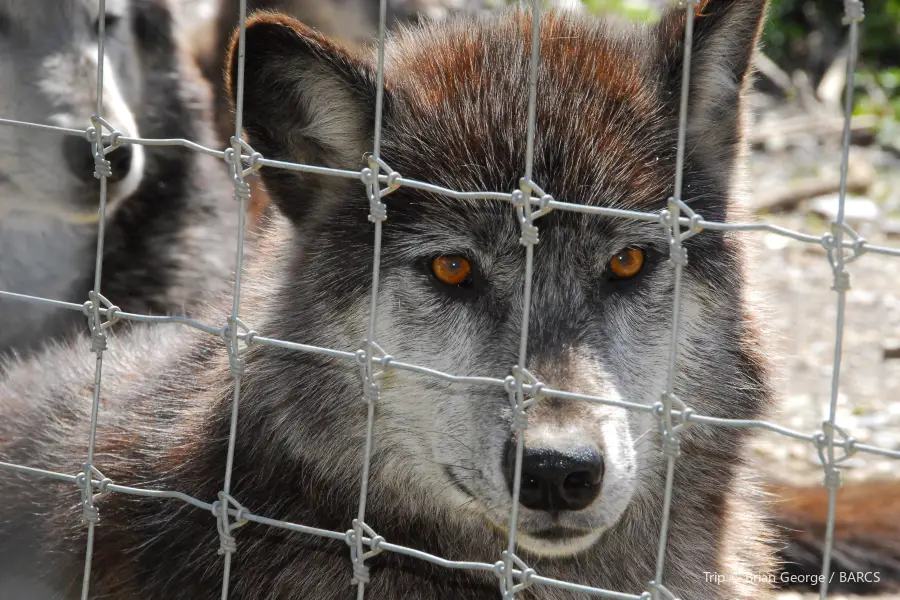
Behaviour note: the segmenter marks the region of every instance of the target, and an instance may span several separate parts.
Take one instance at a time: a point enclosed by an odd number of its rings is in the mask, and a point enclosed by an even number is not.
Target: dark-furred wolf
[[[671,8],[658,23],[626,30],[560,12],[542,19],[533,179],[557,198],[586,205],[658,212],[673,193],[686,15]],[[654,577],[666,470],[655,417],[604,404],[540,397],[527,411],[517,554],[542,576],[639,595]],[[653,405],[665,390],[674,283],[666,234],[658,224],[555,210],[537,220],[527,369],[549,388]],[[386,196],[376,339],[395,359],[452,374],[506,376],[515,363],[523,317],[524,255],[514,208],[501,201],[451,199],[405,186]],[[381,379],[365,522],[387,541],[455,560],[495,563],[505,548],[511,503],[513,417],[504,388],[449,382],[393,368]],[[399,31],[387,44],[381,157],[402,176],[467,191],[518,189],[525,165],[531,16],[512,8],[481,19],[459,19]],[[252,343],[244,359],[231,495],[255,515],[344,532],[356,516],[367,414],[356,361]],[[175,490],[212,503],[223,485],[235,383],[223,341],[193,329],[158,325],[111,336],[105,360],[94,464],[112,482],[155,490]],[[241,311],[258,335],[353,352],[367,335],[374,239],[366,193],[359,181],[264,167],[262,175],[276,207],[246,276]],[[373,55],[357,55],[287,17],[265,13],[250,19],[246,37],[244,121],[250,144],[268,158],[359,170],[372,147],[376,84]],[[766,599],[775,568],[762,491],[747,467],[748,430],[692,426],[681,431],[663,583],[678,599]],[[750,419],[764,417],[773,397],[766,345],[744,282],[744,237],[708,230],[688,240],[676,393],[698,412],[716,417]],[[765,0],[709,0],[696,6],[683,199],[709,221],[741,219],[742,98],[766,6]],[[180,501],[111,492],[98,501],[90,586],[96,598],[193,599],[219,598],[223,573],[219,534],[211,513]],[[12,365],[0,389],[0,460],[77,474],[86,452],[95,360],[85,340]],[[77,597],[87,545],[78,490],[73,486],[0,469],[0,595]],[[354,596],[346,543],[251,523],[236,529],[229,598],[334,600]],[[490,571],[447,569],[387,550],[369,559],[368,597],[390,600],[484,600],[498,597],[498,578]],[[516,596],[534,600],[570,600],[587,595],[534,582]],[[228,80],[234,98],[236,52],[231,53]]]
[[[101,292],[125,312],[162,314],[191,312],[209,290],[224,286],[234,269],[238,208],[224,162],[180,147],[121,144],[106,155],[110,168],[106,208],[105,254]],[[101,193],[88,137],[0,125],[0,290],[82,304],[93,287]],[[215,145],[211,123],[211,91],[192,57],[181,47],[168,0],[110,0],[106,1],[103,103],[102,116],[115,130],[128,137],[189,139],[210,146]],[[86,131],[97,108],[99,2],[95,0],[0,0],[0,118]],[[30,352],[45,342],[87,328],[81,312],[0,297],[0,351]]]

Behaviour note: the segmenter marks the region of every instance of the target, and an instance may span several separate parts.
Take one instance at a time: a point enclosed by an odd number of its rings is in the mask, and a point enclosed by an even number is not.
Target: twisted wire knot
[[[243,358],[237,356],[233,351],[228,350],[229,371],[232,378],[237,379],[243,376],[246,368],[246,364]]]
[[[373,223],[385,221],[387,218],[387,212],[385,204],[379,201],[370,203],[370,213],[368,217],[368,220]]]
[[[100,179],[104,177],[110,177],[112,174],[111,164],[102,153],[97,153],[94,158],[95,168],[94,176],[96,179]]]
[[[515,407],[512,412],[512,429],[517,433],[523,433],[527,429],[529,424],[528,417],[525,411]]]
[[[360,583],[367,584],[370,582],[370,571],[368,566],[357,560],[353,560],[352,567],[353,575],[351,579],[351,585],[355,585]]]
[[[544,384],[537,379],[530,371],[517,365],[512,368],[513,374],[504,378],[504,387],[508,394],[511,409],[512,421],[511,425],[514,432],[521,433],[528,428],[528,416],[525,409],[537,402],[544,389]],[[529,399],[525,400],[525,380],[530,387]]]
[[[513,600],[516,593],[521,591],[532,585],[536,571],[527,565],[516,555],[507,551],[503,551],[503,559],[495,563],[492,570],[498,578],[502,597],[505,600]],[[514,584],[515,568],[519,569],[519,582]]]
[[[855,21],[860,22],[864,20],[864,6],[862,0],[844,0],[844,6],[845,14],[842,20],[844,25],[848,25]]]
[[[702,217],[694,212],[682,199],[670,197],[667,203],[667,208],[660,213],[659,221],[663,228],[667,237],[669,245],[669,252],[668,265],[674,268],[678,266],[685,267],[688,263],[688,257],[687,250],[682,246],[682,242],[702,231]],[[687,232],[681,232],[680,215],[683,211],[689,220]]]
[[[670,266],[678,266],[685,267],[688,263],[687,251],[682,245],[677,245],[673,242],[670,242],[670,252],[668,262]]]
[[[665,458],[677,458],[681,456],[681,444],[680,433],[689,422],[695,411],[686,406],[682,400],[674,393],[666,391],[661,394],[661,400],[653,405],[653,413],[658,421],[658,426],[661,443],[661,452]],[[673,409],[680,411],[680,422],[671,426],[667,420],[667,406],[669,411]]]
[[[368,166],[360,171],[360,178],[365,185],[370,205],[370,213],[367,219],[374,224],[387,220],[387,208],[380,200],[400,187],[398,181],[401,177],[399,173],[395,171],[382,159],[368,155]],[[387,186],[379,189],[378,174],[382,172],[387,173],[386,180]]]
[[[678,458],[681,454],[680,441],[678,437],[674,435],[666,434],[662,436],[662,453],[665,458]]]
[[[842,486],[840,464],[852,457],[858,450],[856,446],[857,440],[848,434],[846,430],[827,421],[823,421],[823,431],[814,435],[813,439],[819,458],[824,470],[823,485],[827,488],[838,488]],[[832,459],[826,451],[830,446],[843,448],[843,454]],[[840,441],[835,442],[834,437],[836,433],[839,437]]]
[[[525,246],[532,246],[539,243],[539,230],[534,224],[534,220],[548,213],[551,209],[549,203],[554,199],[550,195],[545,193],[538,185],[523,177],[520,181],[520,189],[512,190],[511,197],[512,204],[516,209],[521,230],[519,243]],[[538,195],[538,211],[526,211],[526,207],[530,207],[533,198],[531,194],[534,190]]]
[[[229,371],[231,376],[236,379],[244,375],[246,365],[243,355],[247,352],[252,344],[257,333],[251,329],[239,318],[229,316],[227,323],[222,329],[220,335],[226,342],[226,351],[229,363]],[[243,337],[244,346],[241,346],[241,341]]]
[[[836,489],[842,487],[841,471],[833,464],[829,464],[825,466],[823,482],[823,486],[830,489]]]
[[[98,353],[107,350],[107,337],[105,331],[120,319],[117,313],[121,310],[101,294],[94,291],[89,291],[89,300],[82,305],[82,312],[87,316],[89,329],[91,333],[91,348],[93,352]],[[105,306],[106,322],[101,321],[100,305]]]
[[[526,219],[523,219],[521,225],[521,235],[519,239],[519,243],[526,246],[539,244],[539,235],[538,228]]]
[[[239,201],[243,200],[247,201],[251,199],[251,189],[250,185],[246,182],[240,179],[234,179],[233,184],[235,199]]]
[[[254,150],[247,142],[240,138],[232,136],[230,140],[231,146],[223,150],[223,158],[230,168],[232,183],[234,190],[234,199],[238,201],[249,201],[252,197],[250,185],[245,181],[245,177],[249,176],[261,168],[260,162],[262,155]],[[242,161],[247,158],[248,168],[242,168]],[[246,152],[248,156],[242,155],[241,150]]]
[[[372,364],[378,363],[382,369],[377,371],[370,370],[368,353],[364,349],[360,349],[355,352],[355,359],[358,365],[363,387],[363,395],[362,399],[363,403],[367,405],[374,402],[377,402],[380,396],[380,381],[391,366],[393,357],[385,353],[384,351],[377,343],[364,340],[363,345],[371,348],[372,354],[371,358]]]
[[[369,567],[365,565],[364,561],[381,553],[383,549],[381,544],[385,541],[383,537],[378,535],[365,523],[357,519],[353,519],[353,529],[346,531],[345,540],[350,549],[353,574],[351,578],[351,585],[366,584],[370,582],[370,572]],[[370,539],[370,550],[362,552],[364,532]]]
[[[850,290],[850,274],[843,270],[834,272],[834,277],[831,290],[840,292]]]
[[[105,157],[107,153],[121,144],[121,133],[117,131],[104,119],[95,114],[91,118],[92,125],[85,129],[85,136],[91,143],[95,166],[94,177],[98,179],[112,176],[112,171],[111,164]],[[103,144],[103,137],[102,133],[103,129],[110,131],[110,145],[105,148]]]
[[[660,596],[666,600],[677,600],[676,596],[662,584],[654,581],[650,581],[648,585],[651,591],[659,595],[655,596],[651,593],[651,597],[656,597]]]
[[[91,523],[95,524],[99,522],[99,511],[96,506],[94,506],[86,501],[82,503],[83,513],[82,518],[84,522]]]
[[[95,353],[103,352],[107,350],[107,335],[101,330],[97,328],[92,330],[91,339],[91,351]]]
[[[76,486],[79,488],[82,500],[83,522],[96,524],[99,520],[99,510],[93,503],[98,501],[110,493],[108,487],[112,482],[101,473],[97,468],[92,465],[85,463],[82,471],[77,474],[75,480]],[[99,479],[98,486],[99,490],[97,494],[92,494],[93,486],[93,475]]]
[[[235,553],[237,549],[236,541],[231,532],[235,529],[246,524],[247,520],[244,517],[246,509],[232,497],[221,490],[218,494],[218,500],[213,503],[211,507],[212,514],[216,517],[217,531],[219,535],[220,542],[220,546],[217,552],[218,555],[223,555],[227,553]],[[233,505],[237,511],[234,523],[229,523],[228,516],[228,505]]]

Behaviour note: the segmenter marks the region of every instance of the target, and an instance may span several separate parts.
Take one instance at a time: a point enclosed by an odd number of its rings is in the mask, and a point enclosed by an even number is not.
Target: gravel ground
[[[835,346],[837,294],[832,290],[833,274],[823,247],[796,241],[772,233],[748,233],[756,237],[758,250],[750,269],[767,306],[767,318],[775,337],[773,350],[778,364],[780,409],[771,421],[801,432],[816,432],[828,413]],[[867,254],[846,266],[852,282],[847,297],[836,423],[861,442],[900,451],[900,257]],[[900,157],[877,148],[852,146],[852,166],[873,170],[873,182],[865,197],[851,197],[847,212],[848,223],[870,243],[900,248]],[[764,203],[767,196],[790,185],[800,176],[834,177],[840,171],[840,134],[821,140],[809,134],[794,137],[786,147],[756,150],[751,157],[751,182],[755,203]],[[766,432],[759,439],[756,452],[761,464],[772,476],[804,483],[820,483],[822,471],[813,445]],[[757,217],[767,222],[817,236],[829,230],[828,206],[837,207],[837,194],[805,202],[789,213]],[[846,462],[846,478],[900,477],[900,461],[859,454]],[[759,122],[783,116],[784,109],[765,112]],[[892,352],[899,356],[885,359]]]
[[[758,250],[751,264],[751,273],[767,308],[766,315],[774,339],[772,349],[778,369],[778,410],[770,421],[808,434],[819,430],[828,413],[834,360],[837,294],[831,289],[833,276],[824,248],[768,233],[756,233]],[[837,423],[860,442],[900,451],[900,258],[868,254],[847,265],[851,286],[847,296],[839,389],[837,399]],[[755,205],[759,206],[802,177],[832,178],[839,173],[841,157],[840,134],[820,137],[808,134],[774,140],[751,155],[751,183]],[[900,248],[900,156],[873,146],[851,146],[851,173],[868,169],[873,183],[863,196],[848,196],[847,219],[849,225],[870,243]],[[813,445],[764,431],[755,444],[757,463],[772,479],[808,484],[821,484],[823,471]],[[806,201],[787,213],[756,217],[772,224],[815,235],[829,231],[828,207],[837,206],[837,193]],[[858,454],[843,464],[844,481],[878,478],[900,478],[900,460]],[[770,106],[760,112],[757,123],[780,119],[797,110]],[[833,600],[900,600],[897,595],[855,597],[834,595]],[[815,600],[818,594],[779,593],[779,600]],[[761,96],[756,98],[758,109],[768,104]]]

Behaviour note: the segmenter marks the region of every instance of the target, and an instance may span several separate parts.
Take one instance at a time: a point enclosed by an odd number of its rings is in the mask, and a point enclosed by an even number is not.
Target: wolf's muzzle
[[[70,171],[83,182],[88,183],[94,181],[95,163],[91,143],[83,138],[72,136],[67,136],[63,143],[63,153]],[[133,150],[129,145],[122,145],[109,152],[105,157],[110,163],[112,175],[107,180],[113,184],[126,178],[132,166]]]

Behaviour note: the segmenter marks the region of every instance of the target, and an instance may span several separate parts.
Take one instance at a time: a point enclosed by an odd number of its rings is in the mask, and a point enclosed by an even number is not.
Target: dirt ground
[[[750,267],[766,306],[766,319],[774,335],[774,352],[779,372],[778,390],[780,409],[772,421],[803,432],[817,432],[828,413],[835,346],[837,293],[832,290],[833,274],[823,247],[792,240],[768,232],[747,233],[756,238],[757,252]],[[836,422],[860,442],[900,451],[900,257],[866,254],[847,265],[851,286],[847,296]],[[840,167],[840,134],[820,136],[815,131],[756,150],[751,157],[751,187],[756,207],[805,177],[836,180]],[[864,196],[848,196],[847,223],[870,243],[900,248],[900,156],[874,146],[851,146],[851,158],[856,172],[866,168],[871,183]],[[813,483],[821,481],[821,466],[813,445],[767,432],[760,437],[756,450],[762,466],[775,477]],[[828,207],[837,207],[837,192],[803,202],[789,213],[760,215],[756,219],[818,236],[829,230]],[[845,463],[846,479],[900,476],[900,461],[860,454]],[[785,117],[777,109],[760,115],[760,124]]]
[[[823,247],[795,241],[770,233],[750,233],[758,249],[751,263],[751,272],[766,307],[765,317],[773,335],[772,349],[778,369],[778,410],[770,421],[809,434],[820,430],[830,403],[835,344],[837,295],[832,287],[833,275]],[[900,451],[900,258],[868,254],[847,265],[851,286],[847,294],[843,346],[837,402],[837,423],[859,442]],[[752,153],[750,186],[756,208],[805,180],[831,181],[838,177],[841,158],[840,134],[812,131],[785,139],[775,137]],[[900,155],[869,143],[851,146],[851,172],[863,171],[872,184],[848,197],[847,222],[870,243],[900,248]],[[822,468],[813,445],[764,431],[755,443],[755,455],[761,470],[773,478],[796,483],[821,484]],[[833,192],[803,202],[781,214],[760,214],[754,218],[816,236],[828,231],[838,195]],[[844,481],[878,478],[900,478],[900,460],[859,454],[844,463]],[[784,119],[792,109],[768,107],[759,116],[759,125]],[[815,594],[782,593],[779,600],[814,600]],[[871,600],[900,600],[900,596],[867,596]],[[834,595],[833,600],[849,600],[856,597]],[[769,103],[757,97],[759,107]]]

